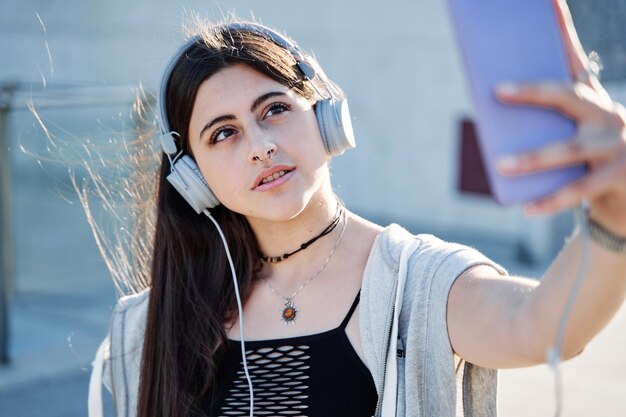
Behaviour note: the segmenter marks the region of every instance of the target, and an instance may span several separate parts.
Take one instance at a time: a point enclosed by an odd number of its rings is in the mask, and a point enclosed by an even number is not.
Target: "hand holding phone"
[[[566,53],[553,4],[551,0],[535,0],[528,2],[513,0],[448,0],[453,23],[462,55],[475,109],[475,116],[481,150],[491,188],[497,200],[504,205],[523,203],[546,197],[572,182],[584,176],[586,169],[584,164],[558,168],[519,176],[505,176],[496,170],[496,161],[504,156],[514,155],[536,150],[575,137],[576,123],[554,109],[527,106],[513,106],[502,103],[495,95],[496,87],[505,83],[521,84],[548,81],[564,83],[571,82]]]

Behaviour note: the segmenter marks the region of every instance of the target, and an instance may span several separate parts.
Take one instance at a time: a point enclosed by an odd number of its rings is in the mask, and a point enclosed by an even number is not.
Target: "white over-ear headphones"
[[[324,98],[316,102],[315,107],[316,117],[325,149],[328,155],[334,156],[342,154],[345,150],[355,147],[355,140],[347,100],[334,97],[329,81],[316,71],[313,62],[313,58],[302,53],[295,43],[270,28],[256,23],[246,22],[238,22],[220,26],[216,30],[259,33],[290,52],[296,61],[296,65],[304,80],[311,81],[317,77],[325,87],[325,95],[318,90],[318,94]],[[182,150],[177,147],[175,139],[178,133],[171,130],[167,114],[166,98],[170,77],[175,66],[183,55],[195,44],[201,42],[201,36],[197,35],[188,40],[171,58],[162,77],[159,98],[161,133],[161,145],[171,164],[171,171],[167,179],[194,209],[199,213],[219,205],[219,201],[210,189],[194,160],[188,155],[184,155]]]

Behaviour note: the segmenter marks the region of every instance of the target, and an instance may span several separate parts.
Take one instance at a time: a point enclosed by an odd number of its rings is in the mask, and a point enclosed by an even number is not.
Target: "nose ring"
[[[266,153],[266,158],[269,160],[271,160],[273,156],[274,150],[272,149],[268,149]],[[258,156],[256,155],[252,158],[259,164],[263,164],[265,162]]]

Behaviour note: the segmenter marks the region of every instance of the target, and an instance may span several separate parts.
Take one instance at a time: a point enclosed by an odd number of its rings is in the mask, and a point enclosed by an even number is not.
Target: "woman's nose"
[[[261,128],[257,128],[249,131],[250,149],[248,159],[251,163],[258,164],[262,164],[271,160],[275,155],[277,151],[276,143],[269,137],[268,132]]]

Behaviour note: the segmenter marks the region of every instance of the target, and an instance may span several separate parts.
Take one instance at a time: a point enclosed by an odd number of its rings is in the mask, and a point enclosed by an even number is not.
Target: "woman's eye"
[[[219,128],[211,135],[210,139],[210,143],[212,144],[223,141],[224,140],[235,133],[235,130],[231,128],[227,127],[221,127],[223,128]]]
[[[284,112],[289,110],[290,108],[291,107],[286,104],[277,102],[270,105],[268,110],[266,114],[266,117],[273,116]]]

